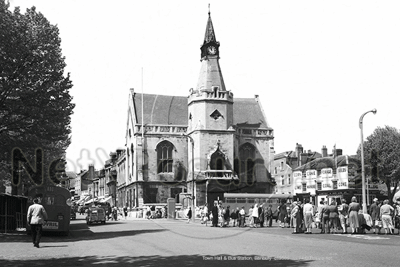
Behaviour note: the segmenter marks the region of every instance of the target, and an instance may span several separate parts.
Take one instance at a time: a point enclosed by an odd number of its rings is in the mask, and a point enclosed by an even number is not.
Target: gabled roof
[[[177,125],[188,126],[188,98],[183,96],[173,96],[150,94],[143,94],[143,107],[144,115],[143,119],[145,124],[168,125]],[[240,98],[234,99],[233,110],[233,117],[234,125],[262,128],[269,128],[266,118],[265,118],[261,107],[256,99],[252,98]],[[136,122],[141,125],[142,115],[142,93],[133,93],[133,99],[136,117]]]
[[[310,170],[310,169],[319,171],[324,168],[330,168],[334,169],[337,167],[346,166],[350,164],[354,164],[358,167],[360,166],[360,162],[358,159],[345,155],[341,155],[337,157],[336,156],[336,160],[334,157],[326,157],[318,158],[299,167],[293,170],[294,171],[301,171]]]
[[[258,101],[254,98],[235,98],[233,106],[234,116],[234,125],[244,126],[248,125],[253,127],[255,126],[259,128],[270,128],[265,117],[262,109]]]
[[[276,160],[277,159],[285,158],[291,156],[292,156],[293,152],[294,151],[285,151],[287,152],[282,152],[274,155],[274,159]]]
[[[187,97],[179,96],[173,96],[150,94],[143,94],[143,107],[144,117],[143,119],[145,124],[177,125],[181,125],[188,126],[188,116]],[[142,94],[136,92],[133,96],[135,111],[137,123],[141,124],[142,118]]]

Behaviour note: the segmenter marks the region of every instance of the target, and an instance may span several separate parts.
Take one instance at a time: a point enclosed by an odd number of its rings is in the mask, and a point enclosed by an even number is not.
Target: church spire
[[[203,44],[201,47],[201,58],[202,60],[213,56],[218,57],[219,55],[219,43],[216,39],[216,37],[213,25],[211,18],[210,8],[210,4],[209,6],[208,17],[205,34]]]
[[[215,33],[212,22],[210,12],[210,4],[209,6],[209,10],[208,15],[209,15],[207,23],[205,35],[203,45],[212,42],[217,42],[216,40]]]
[[[219,49],[220,43],[216,40],[215,33],[209,9],[207,24],[205,34],[204,41],[201,47],[201,59],[202,65],[196,90],[202,90],[204,89],[209,90],[213,90],[216,88],[222,91],[226,91],[226,90],[220,66],[219,65]]]

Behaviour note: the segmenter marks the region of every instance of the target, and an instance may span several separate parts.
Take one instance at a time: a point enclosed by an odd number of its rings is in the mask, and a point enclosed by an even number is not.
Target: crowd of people
[[[207,225],[211,221],[211,227],[272,227],[273,219],[281,228],[293,228],[293,234],[303,233],[308,234],[313,234],[313,229],[317,229],[320,234],[338,233],[347,234],[365,234],[367,230],[377,234],[395,234],[395,229],[398,229],[396,234],[399,234],[400,224],[400,198],[392,205],[389,204],[389,200],[380,201],[375,198],[365,214],[363,212],[361,204],[357,202],[357,198],[353,197],[349,204],[344,198],[338,203],[333,199],[328,205],[328,201],[322,201],[317,205],[313,205],[309,199],[304,199],[304,204],[300,201],[295,201],[291,203],[282,203],[273,211],[272,205],[260,204],[256,203],[245,212],[245,207],[237,207],[232,211],[229,205],[225,206],[221,203],[215,203],[210,211],[206,203],[201,210],[201,223]]]

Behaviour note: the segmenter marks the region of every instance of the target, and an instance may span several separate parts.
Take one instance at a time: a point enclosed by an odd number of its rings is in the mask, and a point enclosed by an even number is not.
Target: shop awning
[[[107,202],[111,204],[112,198],[110,195],[109,197],[107,197],[103,199],[102,199],[98,202],[102,203],[106,203]]]

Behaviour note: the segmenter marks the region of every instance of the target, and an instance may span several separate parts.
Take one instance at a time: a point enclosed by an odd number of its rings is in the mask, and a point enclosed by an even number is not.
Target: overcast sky
[[[208,14],[208,3],[211,3],[211,15],[217,39],[220,43],[220,63],[227,90],[231,90],[235,97],[252,97],[259,94],[269,125],[275,130],[275,153],[294,150],[296,143],[302,144],[305,149],[320,152],[323,145],[327,146],[329,154],[334,146],[343,149],[344,154],[355,154],[360,143],[359,117],[365,112],[375,108],[379,111],[374,115],[370,113],[364,117],[364,138],[370,135],[376,127],[390,126],[399,128],[400,48],[400,1],[182,1],[172,1],[32,0],[10,0],[11,6],[20,6],[22,11],[34,5],[53,24],[59,25],[62,50],[74,86],[71,91],[76,108],[72,117],[72,143],[67,151],[68,169],[76,172],[92,163],[100,170],[111,151],[124,147],[127,117],[129,87],[141,93],[143,67],[143,89],[145,93],[187,96],[190,88],[195,87],[200,69],[200,46],[203,41]]]

